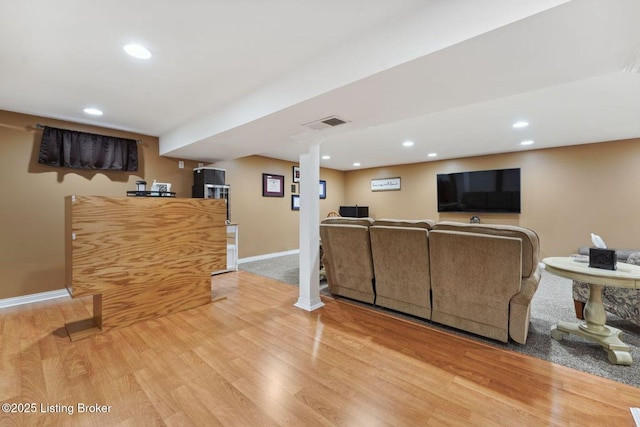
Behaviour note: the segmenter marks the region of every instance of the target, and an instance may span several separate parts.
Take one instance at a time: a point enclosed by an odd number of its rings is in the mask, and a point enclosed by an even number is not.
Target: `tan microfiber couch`
[[[428,231],[434,225],[433,221],[376,220],[370,228],[371,245],[375,276],[376,305],[428,319],[431,319],[431,310]]]
[[[431,269],[432,313],[433,321],[505,342],[511,337],[515,341],[522,344],[526,343],[529,327],[531,301],[540,281],[539,258],[539,237],[532,230],[515,226],[440,222],[435,225],[429,236]]]
[[[344,296],[417,316],[480,335],[505,342],[510,338],[524,345],[528,334],[531,301],[540,280],[538,264],[539,252],[539,239],[535,232],[522,227],[444,222],[433,225],[433,221],[382,220],[357,224],[357,219],[342,220],[342,224],[321,224],[321,235],[325,251],[324,260],[331,264],[326,267],[330,292]],[[356,243],[351,243],[344,230],[356,239]],[[349,227],[360,227],[357,233]],[[368,293],[370,282],[372,294]],[[361,280],[352,280],[357,275]],[[366,248],[368,240],[370,251]]]
[[[326,274],[329,291],[334,295],[342,296],[369,303],[374,303],[375,299],[373,265],[370,240],[369,227],[373,224],[373,220],[369,218],[338,218],[325,218],[320,225],[320,235],[323,251],[323,264]]]

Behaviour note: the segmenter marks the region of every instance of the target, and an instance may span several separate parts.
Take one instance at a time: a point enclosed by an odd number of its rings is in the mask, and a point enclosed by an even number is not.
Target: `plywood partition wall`
[[[93,296],[93,318],[66,325],[72,341],[100,332],[202,305],[211,301],[211,272],[226,269],[226,208],[223,200],[209,199],[182,199],[163,197],[122,197],[68,196],[65,201],[66,286],[73,297]]]

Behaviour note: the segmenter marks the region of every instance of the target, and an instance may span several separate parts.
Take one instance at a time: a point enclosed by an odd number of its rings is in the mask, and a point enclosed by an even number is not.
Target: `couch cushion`
[[[522,277],[529,277],[534,274],[538,267],[539,259],[539,237],[534,231],[523,227],[506,225],[488,224],[473,224],[445,221],[436,224],[432,230],[439,230],[458,231],[475,233],[499,236],[520,238],[522,241]]]
[[[400,227],[423,228],[429,230],[435,225],[435,221],[426,219],[418,220],[390,219],[378,219],[373,222],[373,226],[381,226]]]

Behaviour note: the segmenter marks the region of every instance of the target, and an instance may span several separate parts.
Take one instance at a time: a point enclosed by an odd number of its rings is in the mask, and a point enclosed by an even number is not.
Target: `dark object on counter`
[[[589,267],[596,268],[611,270],[615,270],[617,261],[616,256],[615,250],[609,249],[593,248],[589,248]]]
[[[176,197],[176,193],[174,192],[158,191],[127,191],[127,196],[144,197]]]

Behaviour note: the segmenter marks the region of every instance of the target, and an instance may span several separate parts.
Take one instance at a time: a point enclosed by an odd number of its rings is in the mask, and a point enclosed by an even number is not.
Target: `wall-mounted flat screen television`
[[[520,197],[521,187],[521,172],[519,167],[510,169],[501,169],[443,174],[437,174],[437,181],[438,212],[486,212],[509,213],[521,213]]]

